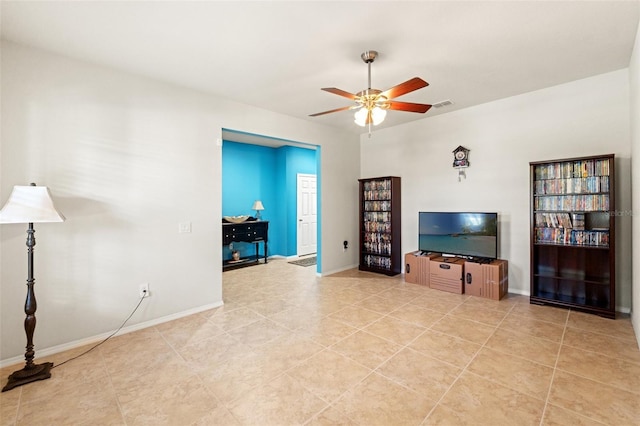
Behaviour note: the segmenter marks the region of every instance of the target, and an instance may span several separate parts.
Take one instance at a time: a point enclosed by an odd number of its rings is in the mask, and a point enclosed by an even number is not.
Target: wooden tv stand
[[[422,285],[439,290],[461,294],[465,293],[469,295],[498,300],[505,296],[508,292],[508,264],[506,260],[497,259],[480,262],[454,257],[443,257],[438,253],[422,253],[418,251],[405,254],[405,282]]]

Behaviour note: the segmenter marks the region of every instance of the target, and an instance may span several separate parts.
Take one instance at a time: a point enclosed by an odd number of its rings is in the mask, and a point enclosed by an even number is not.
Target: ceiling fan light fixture
[[[371,110],[373,125],[375,126],[383,122],[385,118],[387,113],[386,109],[384,109],[379,107],[375,107]]]
[[[366,122],[368,114],[368,110],[366,107],[362,107],[355,112],[354,117],[354,122],[358,125],[362,127],[366,126]]]
[[[354,122],[358,125],[363,127],[367,125],[367,119],[370,115],[370,120],[374,126],[376,126],[383,122],[385,118],[387,113],[386,109],[378,107],[368,108],[370,107],[363,106],[362,108],[358,109],[354,115]]]

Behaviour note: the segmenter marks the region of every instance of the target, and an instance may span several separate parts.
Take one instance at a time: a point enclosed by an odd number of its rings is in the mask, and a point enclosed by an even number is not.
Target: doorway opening
[[[222,216],[256,215],[251,209],[256,200],[260,200],[265,209],[260,212],[263,220],[268,222],[268,256],[289,258],[312,253],[320,253],[321,242],[319,238],[321,225],[319,200],[320,192],[319,177],[321,148],[315,145],[227,129],[222,129]],[[232,251],[256,250],[252,247],[245,247],[241,244],[234,244],[233,248],[223,246],[221,262],[231,257]],[[298,190],[298,176],[305,176],[304,183],[306,187],[300,194]],[[321,272],[321,257],[317,257],[316,272]]]

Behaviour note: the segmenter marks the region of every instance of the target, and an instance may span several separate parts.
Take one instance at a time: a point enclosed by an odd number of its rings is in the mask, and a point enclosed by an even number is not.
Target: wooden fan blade
[[[354,107],[352,106],[345,106],[347,107],[343,107],[335,109],[309,115],[310,117],[314,117],[326,114],[342,111],[346,110],[351,109]]]
[[[320,89],[340,96],[341,96],[345,97],[349,99],[354,100],[356,99],[356,95],[337,88],[324,88]]]
[[[413,103],[393,101],[389,101],[387,102],[389,109],[394,110],[406,111],[408,112],[423,113],[427,112],[433,105],[425,104]]]
[[[380,96],[383,96],[389,99],[395,98],[411,92],[424,87],[428,86],[427,82],[418,77],[415,77],[405,82],[395,86],[381,93]]]

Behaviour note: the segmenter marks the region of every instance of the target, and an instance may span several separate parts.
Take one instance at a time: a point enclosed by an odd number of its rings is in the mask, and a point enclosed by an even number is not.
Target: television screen
[[[454,255],[496,259],[497,255],[498,238],[497,213],[429,212],[419,212],[419,250]]]

